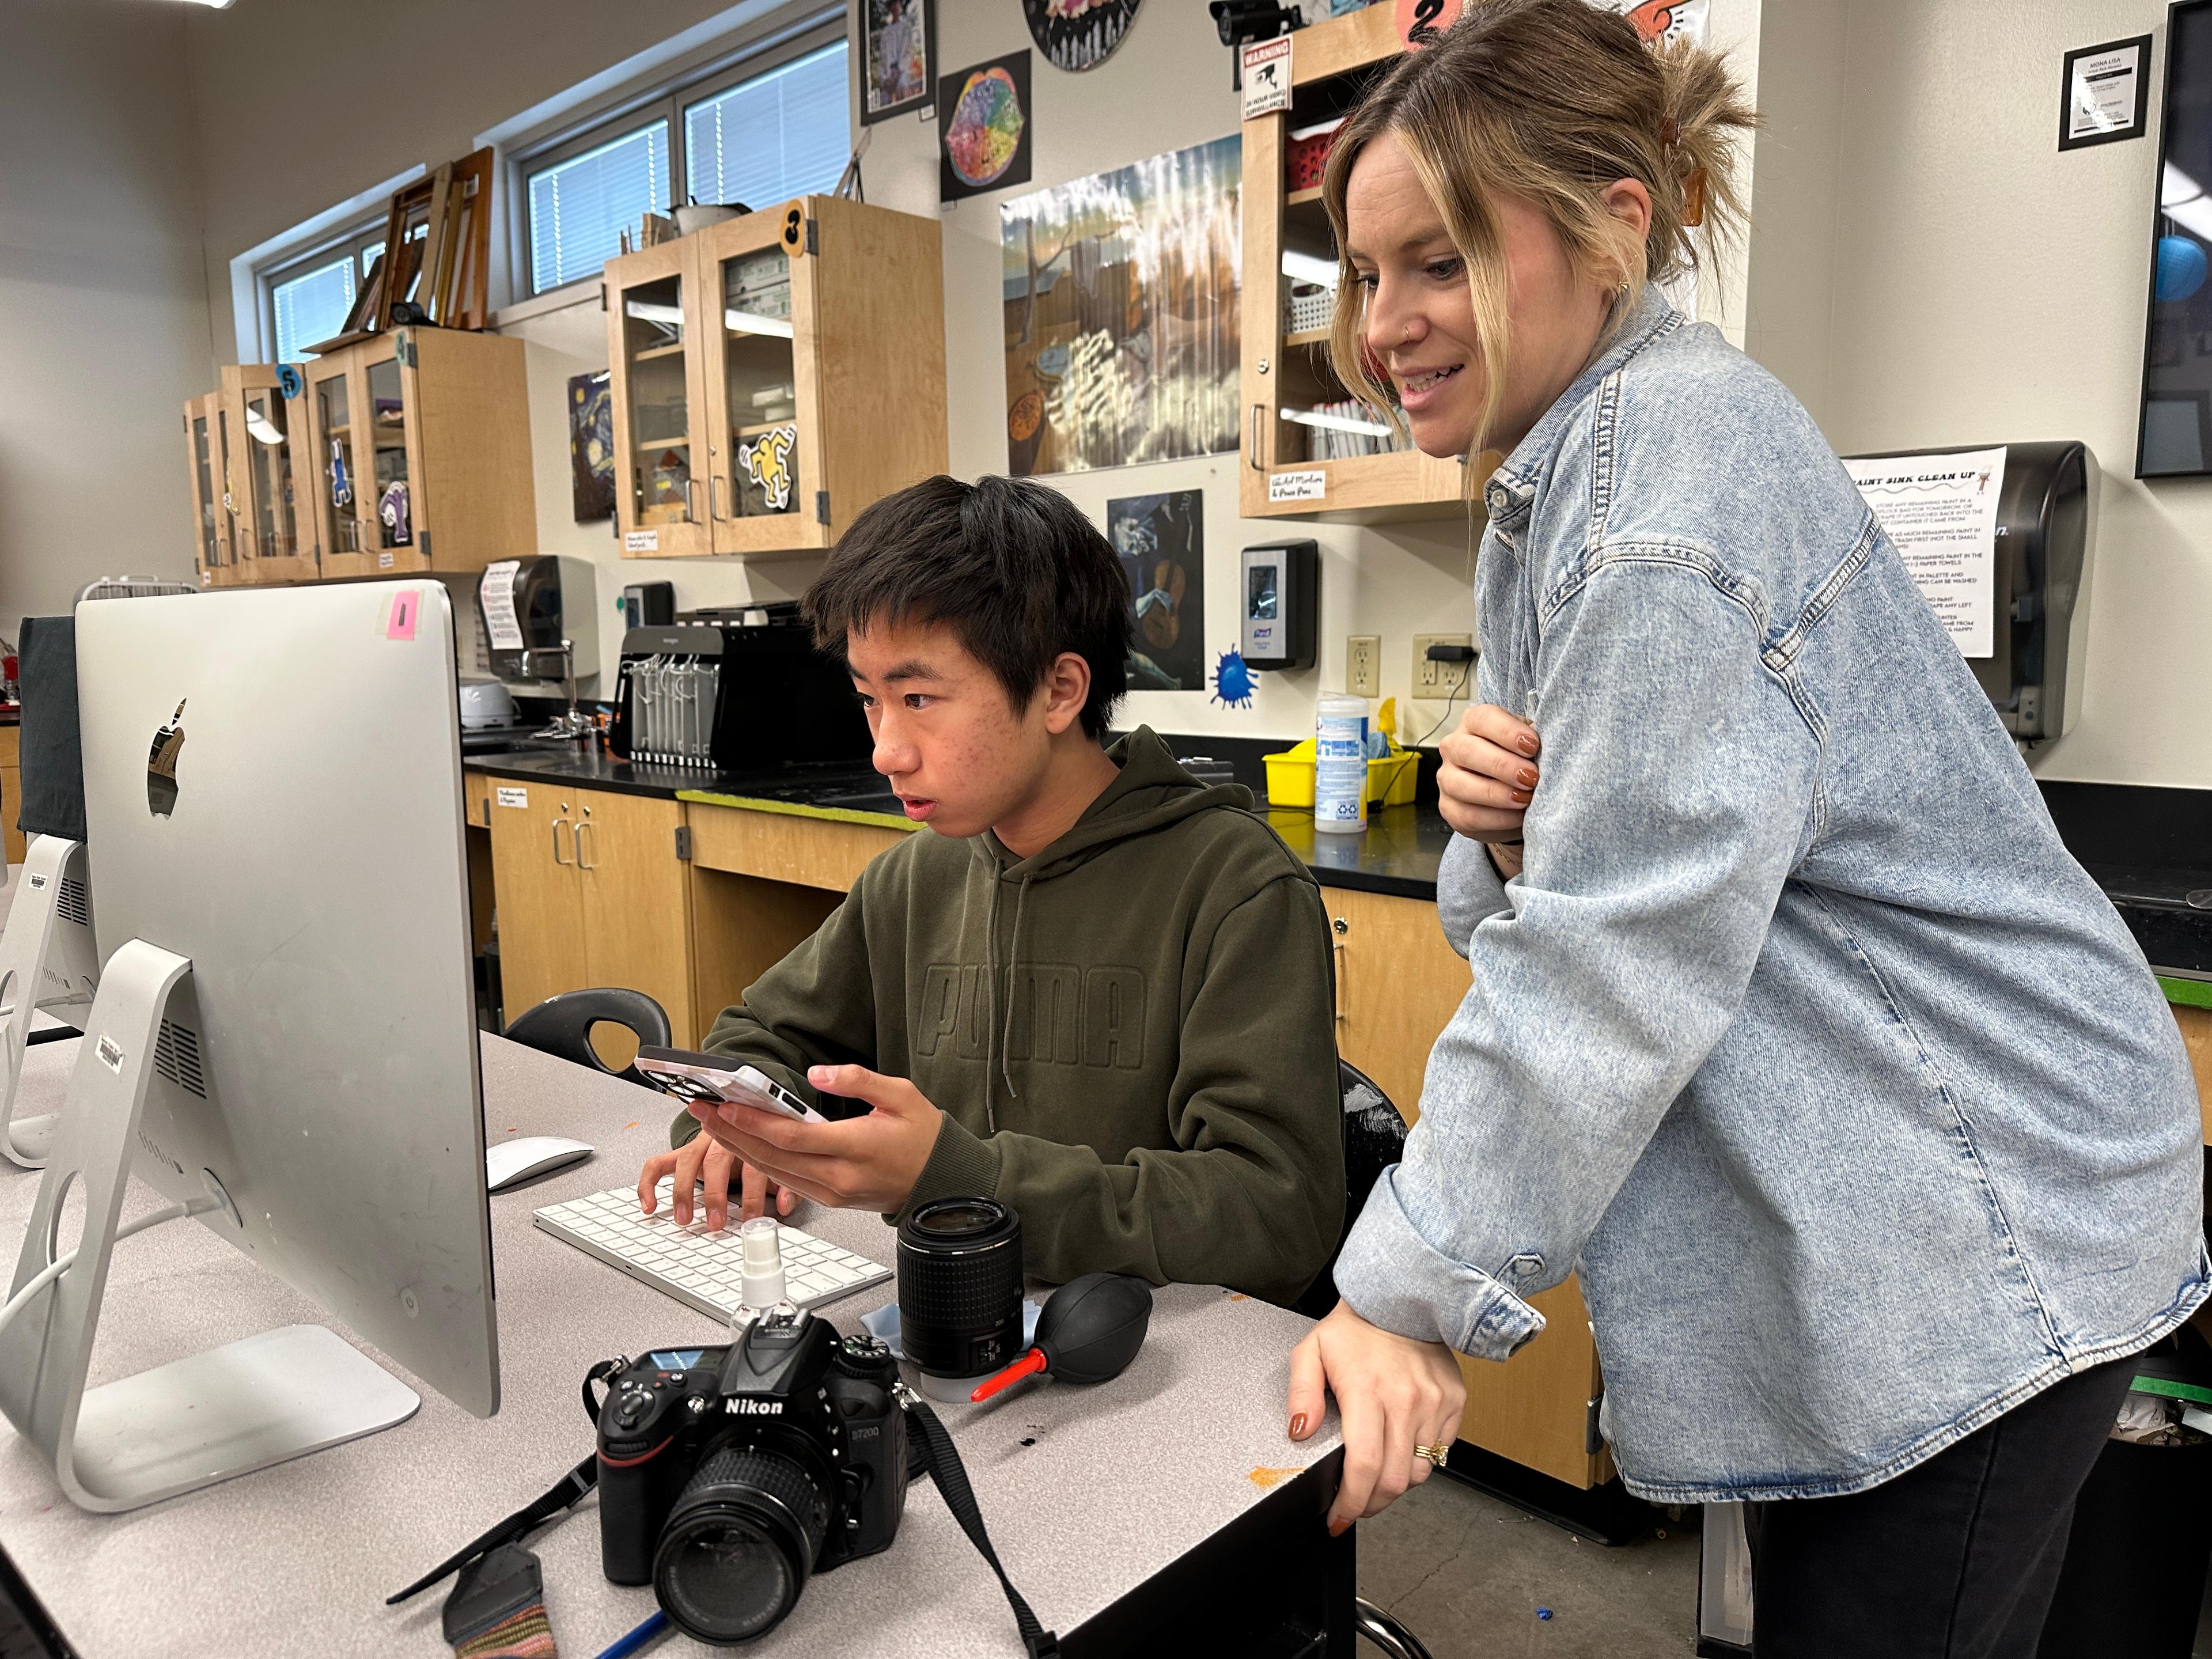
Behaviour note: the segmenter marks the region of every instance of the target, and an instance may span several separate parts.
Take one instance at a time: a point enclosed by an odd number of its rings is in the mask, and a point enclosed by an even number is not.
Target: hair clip
[[[1679,124],[1673,117],[1663,118],[1661,127],[1660,135],[1663,147],[1671,149],[1676,148],[1680,141],[1680,131]]]

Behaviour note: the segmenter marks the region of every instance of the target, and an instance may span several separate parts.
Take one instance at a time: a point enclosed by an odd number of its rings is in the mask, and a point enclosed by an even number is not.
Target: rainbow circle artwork
[[[1013,79],[1005,67],[993,64],[969,76],[961,90],[944,141],[950,167],[963,183],[972,188],[988,187],[1005,173],[1016,155],[1026,121]]]

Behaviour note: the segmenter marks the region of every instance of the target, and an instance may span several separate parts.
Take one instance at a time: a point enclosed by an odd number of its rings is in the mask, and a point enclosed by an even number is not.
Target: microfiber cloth
[[[902,1360],[905,1358],[901,1340],[900,1309],[894,1301],[863,1316],[861,1322],[869,1334],[889,1347],[894,1357]],[[1033,1343],[1042,1309],[1035,1300],[1025,1300],[1023,1305],[1023,1341],[1025,1348]]]

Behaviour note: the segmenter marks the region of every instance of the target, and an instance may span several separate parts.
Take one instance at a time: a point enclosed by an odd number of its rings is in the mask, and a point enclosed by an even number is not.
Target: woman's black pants
[[[2076,1497],[2106,1443],[2135,1370],[2123,1360],[2061,1381],[1899,1476],[1865,1492],[1831,1498],[1751,1502],[1744,1511],[1753,1567],[1753,1653],[1764,1659],[2033,1659],[2063,1560]]]

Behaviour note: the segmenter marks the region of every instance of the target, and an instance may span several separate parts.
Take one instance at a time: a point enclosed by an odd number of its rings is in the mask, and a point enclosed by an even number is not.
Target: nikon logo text
[[[783,1410],[783,1403],[779,1401],[765,1401],[741,1398],[730,1398],[726,1404],[726,1412],[731,1414],[759,1415],[781,1415]]]

